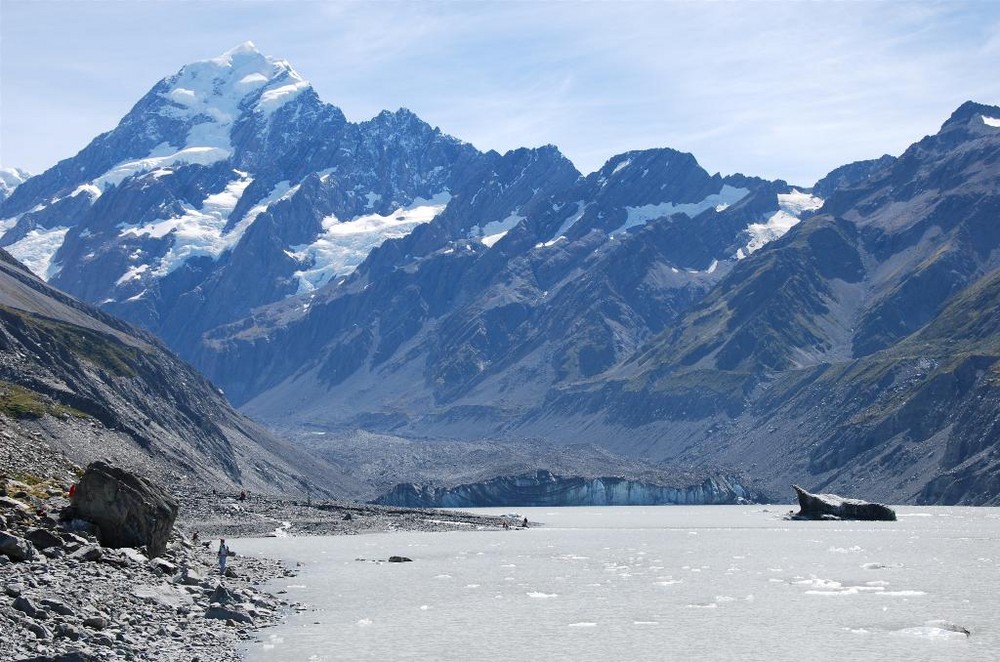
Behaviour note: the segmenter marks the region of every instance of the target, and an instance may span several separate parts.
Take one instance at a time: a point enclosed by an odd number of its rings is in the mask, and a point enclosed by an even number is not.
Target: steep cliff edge
[[[534,473],[514,476],[501,476],[488,481],[445,487],[411,484],[398,484],[391,490],[374,501],[379,504],[415,507],[426,507],[559,506],[685,505],[728,504],[763,501],[765,497],[747,483],[746,479],[738,476],[720,474],[707,477],[699,483],[683,486],[671,486],[619,477],[600,477],[560,476],[541,470]]]

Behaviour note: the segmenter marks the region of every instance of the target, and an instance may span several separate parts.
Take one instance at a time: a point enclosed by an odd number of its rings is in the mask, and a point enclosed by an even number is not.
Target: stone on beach
[[[36,556],[35,549],[31,542],[17,536],[1,531],[0,532],[0,554],[4,555],[13,561],[24,561],[34,559]]]
[[[81,478],[72,500],[72,509],[75,515],[97,525],[100,529],[98,537],[103,545],[112,548],[145,546],[150,557],[162,555],[178,512],[178,503],[162,489],[155,486],[144,478],[123,469],[98,461],[90,464]]]

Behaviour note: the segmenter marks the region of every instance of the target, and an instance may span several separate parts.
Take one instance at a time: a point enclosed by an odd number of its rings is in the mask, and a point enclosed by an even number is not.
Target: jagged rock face
[[[178,503],[161,486],[157,486],[140,476],[103,462],[92,462],[81,477],[71,503],[72,515],[92,522],[98,526],[102,545],[113,548],[146,546],[149,558],[160,556],[164,551],[178,512]]]
[[[520,410],[554,384],[594,376],[624,360],[645,340],[663,329],[734,265],[750,239],[750,227],[774,216],[787,185],[757,180],[708,176],[689,155],[667,150],[631,153],[614,159],[600,171],[583,180],[554,149],[516,151],[498,158],[465,193],[458,193],[439,216],[407,237],[382,244],[348,279],[303,299],[257,310],[253,319],[213,330],[193,359],[239,403],[254,397],[247,410],[273,420],[280,403],[303,402],[293,415],[322,425],[360,425],[375,410],[407,423],[428,407],[477,407],[494,417],[498,400]],[[406,380],[403,394],[394,390],[398,380]]]
[[[735,476],[713,476],[696,485],[674,487],[615,477],[586,478],[558,476],[544,470],[533,474],[499,477],[485,482],[447,487],[439,487],[411,484],[400,484],[374,501],[379,504],[415,507],[443,507],[447,508],[513,506],[612,506],[635,505],[698,505],[755,502],[759,495]]]
[[[422,366],[421,399],[447,404],[483,383],[489,401],[507,372],[530,372],[534,391],[558,382],[593,376],[614,365],[691,304],[739,258],[784,231],[771,226],[790,190],[784,183],[707,174],[691,155],[665,149],[625,153],[584,179],[554,147],[485,154],[427,125],[409,111],[385,112],[362,124],[348,123],[339,109],[324,103],[287,63],[268,58],[246,43],[218,58],[188,65],[155,86],[116,127],[79,153],[23,186],[0,209],[7,230],[0,242],[50,282],[154,332],[205,371],[237,402],[244,402],[304,370],[322,391],[351,379],[386,381],[385,366]],[[378,409],[399,405],[379,397]]]
[[[0,419],[4,420],[0,451],[12,446],[38,446],[38,455],[45,457],[58,450],[82,465],[101,456],[175,483],[220,486],[242,484],[257,490],[301,489],[303,482],[354,492],[357,487],[338,470],[297,451],[234,411],[210,383],[164,348],[154,337],[49,287],[0,250]],[[17,451],[15,459],[34,455]]]
[[[405,234],[430,219],[488,158],[472,147],[442,134],[408,111],[386,112],[361,125],[348,123],[339,109],[321,102],[310,87],[287,63],[263,56],[249,43],[212,60],[191,64],[156,85],[113,130],[97,138],[81,152],[20,187],[0,209],[0,243],[50,283],[157,333],[178,350],[190,349],[203,331],[247,314],[252,308],[318,287],[350,271],[382,239]]]
[[[579,411],[590,402],[612,401],[606,409],[615,422],[676,439],[675,444],[661,444],[655,456],[688,460],[711,458],[720,462],[771,468],[769,487],[807,475],[825,488],[843,490],[873,486],[881,499],[903,502],[986,504],[995,500],[996,464],[989,456],[997,441],[996,388],[991,376],[998,359],[995,329],[981,311],[995,308],[1000,135],[1000,109],[968,103],[957,111],[937,135],[926,138],[861,182],[838,189],[816,217],[739,265],[672,330],[655,339],[634,362],[628,380],[564,391],[546,406]]]
[[[837,190],[856,186],[865,182],[868,178],[891,165],[896,158],[887,154],[877,159],[856,162],[836,168],[814,184],[812,188],[812,193],[824,199],[830,198]]]

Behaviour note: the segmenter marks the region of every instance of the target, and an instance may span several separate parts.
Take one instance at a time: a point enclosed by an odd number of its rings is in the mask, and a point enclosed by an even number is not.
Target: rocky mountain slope
[[[0,442],[0,470],[11,475],[35,472],[44,477],[55,467],[82,464],[96,458],[107,458],[192,489],[227,488],[240,485],[250,489],[304,494],[308,490],[357,493],[357,483],[328,463],[317,460],[282,441],[232,409],[212,385],[189,366],[172,355],[157,339],[48,286],[0,249],[0,418],[3,422]]]
[[[434,354],[427,381],[430,397],[452,399],[475,382],[515,369],[528,353],[544,353],[545,366],[522,393],[545,390],[554,382],[598,373],[633,350],[720,277],[729,258],[746,255],[783,232],[818,202],[780,182],[707,174],[690,155],[664,149],[624,154],[584,179],[554,147],[483,153],[427,125],[409,111],[385,112],[367,122],[349,123],[338,108],[324,103],[288,63],[264,56],[248,42],[212,60],[194,63],[154,86],[112,131],[98,137],[80,153],[20,186],[0,208],[0,244],[50,283],[157,334],[242,404],[306,369],[321,389],[351,377],[383,383],[386,375],[375,370],[416,342]],[[298,327],[279,342],[268,339],[276,327]],[[607,294],[605,303],[587,301],[592,292]],[[462,321],[472,315],[482,321],[473,329]],[[653,241],[635,238],[647,230]],[[638,257],[625,274],[620,267]],[[673,217],[677,223],[650,223]]]
[[[995,503],[997,498],[997,332],[991,311],[996,307],[998,216],[1000,203],[1000,109],[971,103],[959,108],[936,135],[925,138],[863,181],[836,191],[817,214],[751,259],[739,265],[674,327],[654,340],[613,375],[552,394],[543,409],[599,418],[601,426],[628,430],[632,438],[611,445],[632,445],[635,439],[658,438],[647,450],[669,461],[737,462],[780,483],[804,477],[822,489],[863,492],[883,500],[934,503]]]
[[[764,492],[785,493],[790,482],[891,501],[988,503],[994,498],[995,417],[991,414],[994,329],[976,315],[991,300],[996,261],[1000,109],[970,103],[903,154],[842,166],[808,190],[741,175],[710,175],[689,154],[657,148],[614,156],[601,170],[583,177],[553,146],[485,154],[401,110],[351,124],[336,107],[323,103],[288,63],[264,56],[248,43],[214,59],[189,65],[155,86],[116,127],[72,158],[22,183],[0,207],[0,243],[48,281],[151,331],[200,369],[246,412],[290,434],[368,430],[414,438],[592,445],[643,463],[734,467],[763,482]]]

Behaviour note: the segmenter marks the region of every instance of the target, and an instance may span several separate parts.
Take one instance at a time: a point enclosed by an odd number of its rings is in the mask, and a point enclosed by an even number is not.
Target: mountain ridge
[[[664,148],[624,152],[585,177],[554,147],[483,153],[401,109],[355,124],[322,100],[288,65],[244,46],[158,82],[114,131],[103,134],[77,156],[21,184],[0,207],[0,242],[55,284],[155,333],[200,369],[246,412],[276,426],[341,432],[359,429],[423,438],[591,443],[650,463],[733,466],[760,477],[772,492],[807,475],[831,489],[851,489],[878,474],[881,500],[989,502],[993,418],[967,398],[972,391],[991,401],[992,340],[983,328],[962,356],[924,359],[895,353],[934,326],[968,328],[966,308],[997,270],[998,107],[968,102],[902,154],[842,166],[808,189],[743,175],[708,174],[691,154]],[[917,412],[893,392],[967,408],[981,433],[957,425],[945,404]],[[201,70],[248,92],[238,100],[192,81]]]

